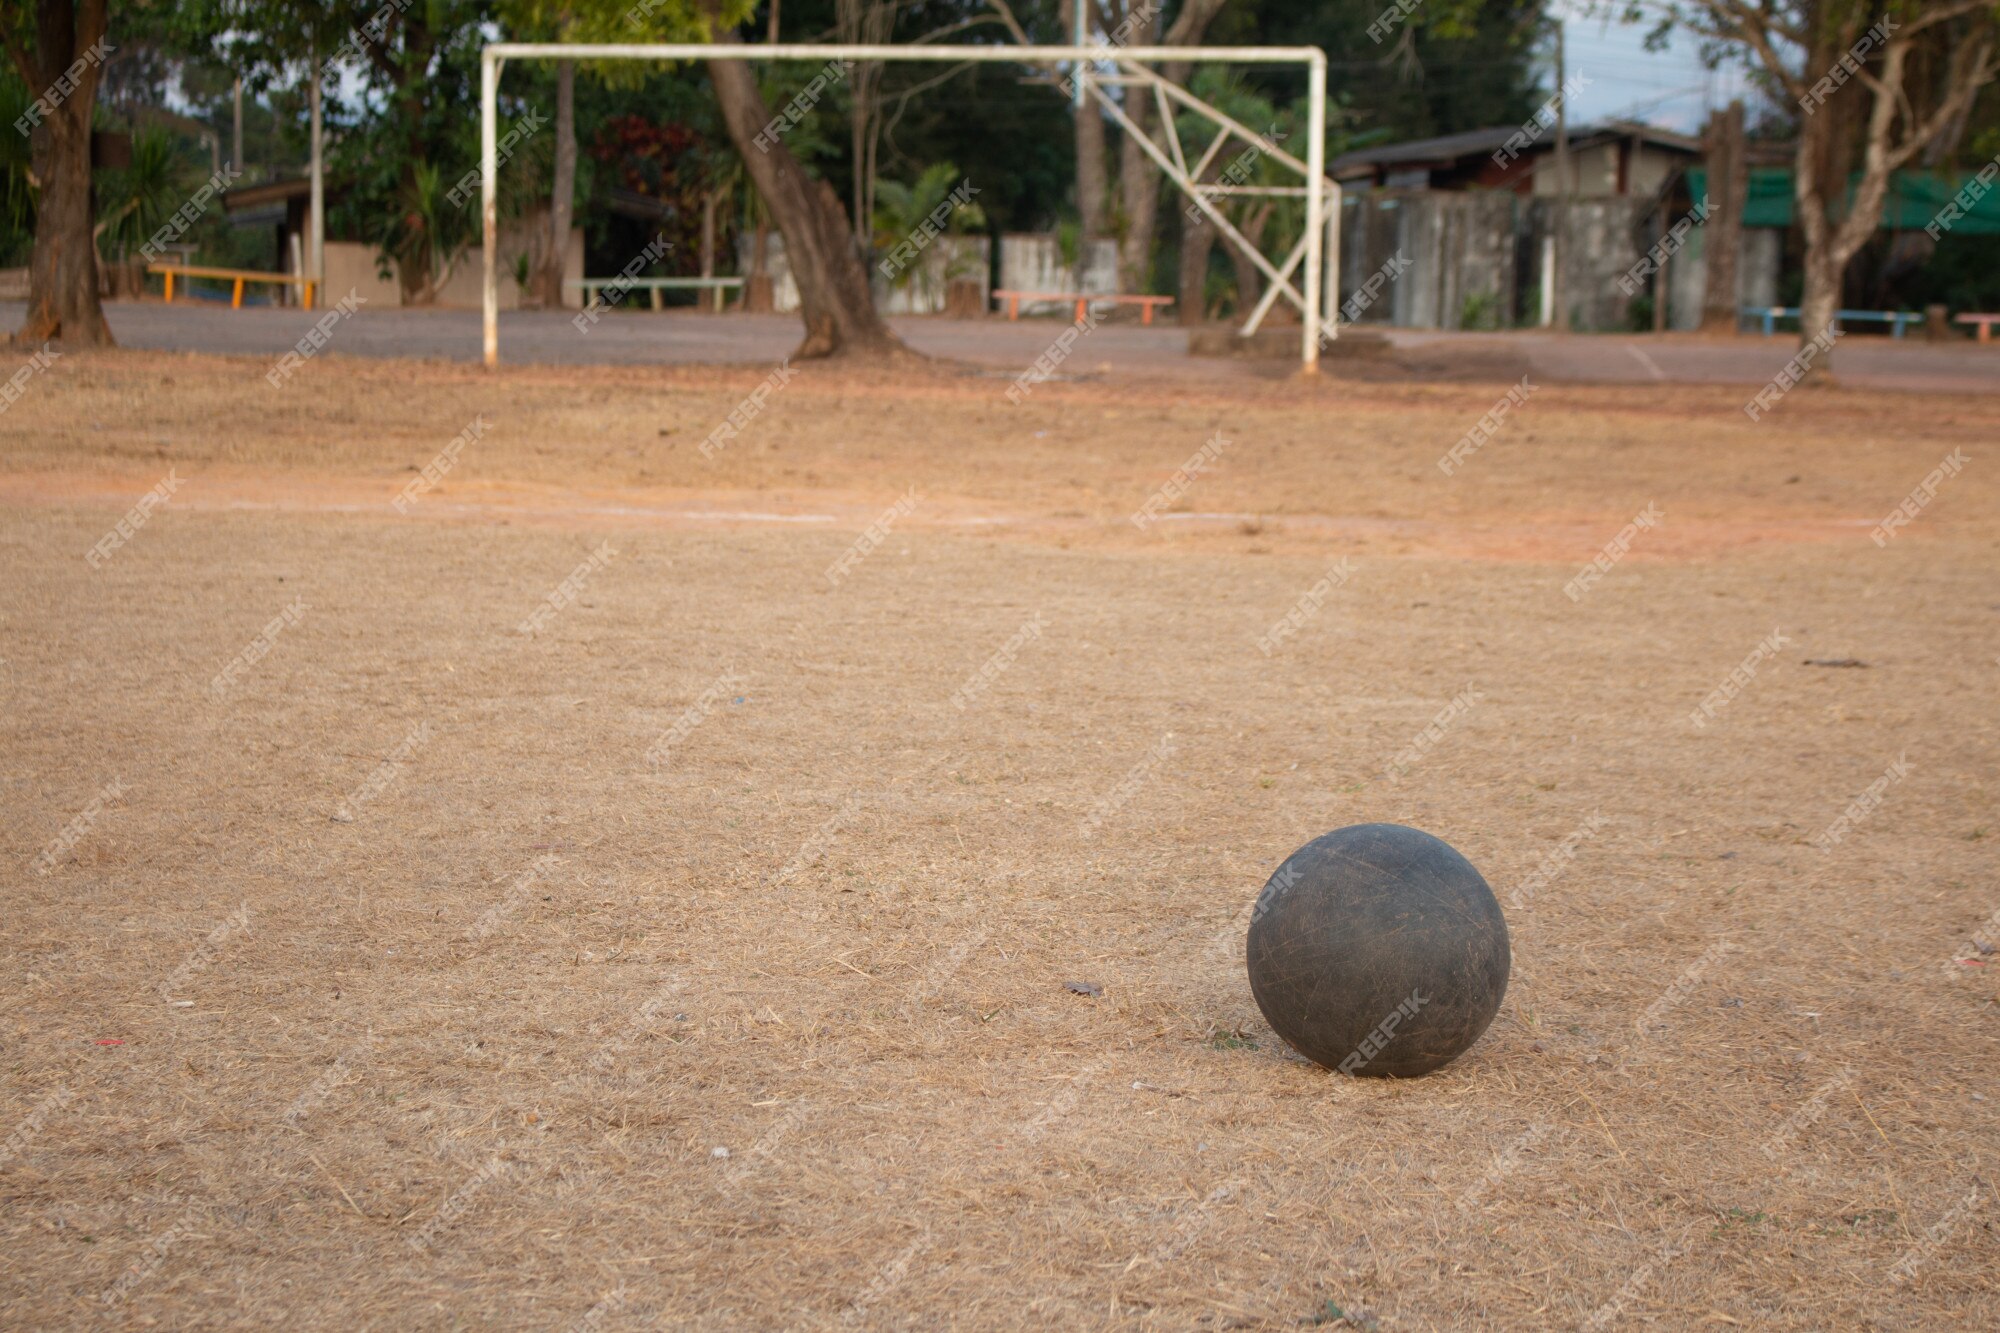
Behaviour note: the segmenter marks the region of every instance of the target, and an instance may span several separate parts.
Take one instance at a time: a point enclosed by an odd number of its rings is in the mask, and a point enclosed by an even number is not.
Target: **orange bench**
[[[153,263],[148,265],[148,272],[164,276],[164,300],[169,303],[173,302],[175,277],[233,280],[231,308],[241,308],[245,282],[262,282],[293,286],[300,291],[303,307],[313,308],[314,281],[291,274],[276,274],[234,269],[192,266],[180,264]]]
[[[1151,325],[1155,308],[1174,303],[1175,298],[1164,296],[1099,293],[1043,292],[997,289],[992,293],[996,299],[1006,299],[1009,321],[1018,320],[1019,306],[1022,301],[1073,301],[1075,305],[1075,320],[1080,323],[1086,318],[1088,305],[1092,303],[1136,304],[1142,307],[1142,324]]]
[[[1956,316],[1954,322],[1976,326],[1977,330],[1976,338],[1978,342],[1984,344],[1990,342],[1992,327],[1996,322],[2000,322],[2000,313],[1966,313]]]

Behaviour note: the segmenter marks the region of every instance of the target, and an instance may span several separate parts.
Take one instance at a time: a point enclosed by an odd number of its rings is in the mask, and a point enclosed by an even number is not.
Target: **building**
[[[1437,328],[1490,328],[1551,323],[1561,189],[1555,166],[1555,129],[1535,121],[1359,150],[1335,157],[1328,172],[1344,186],[1340,278],[1343,295],[1363,290],[1372,275],[1387,269],[1401,273],[1392,284],[1375,284],[1381,298],[1361,306],[1350,296],[1342,310],[1346,321]],[[1631,328],[1636,310],[1619,282],[1653,239],[1648,229],[1701,156],[1698,139],[1635,122],[1613,121],[1569,130],[1569,156],[1575,181],[1561,253],[1570,323],[1581,331]]]
[[[1350,152],[1333,159],[1327,171],[1347,189],[1505,190],[1520,196],[1554,196],[1561,192],[1554,166],[1555,129],[1532,120],[1525,125],[1490,128]],[[1569,129],[1569,153],[1577,198],[1650,197],[1661,191],[1673,174],[1700,159],[1700,140],[1636,122],[1613,121]]]
[[[225,193],[224,205],[232,225],[242,228],[268,227],[274,232],[280,272],[297,273],[304,267],[311,182],[303,176],[238,187]],[[323,241],[327,304],[354,290],[372,309],[395,307],[403,302],[394,260],[380,261],[378,246],[354,236],[336,236],[330,229]],[[476,243],[460,253],[437,292],[435,305],[478,308],[482,303],[482,257]],[[498,258],[502,274],[513,275],[521,257],[540,245],[535,227],[547,228],[546,204],[502,225]],[[565,263],[565,278],[580,285],[563,293],[564,305],[581,308],[584,249],[581,227],[573,229]],[[498,292],[501,309],[515,309],[521,304],[521,287],[516,281],[502,280]],[[330,177],[324,185],[329,213],[340,197],[340,186]]]

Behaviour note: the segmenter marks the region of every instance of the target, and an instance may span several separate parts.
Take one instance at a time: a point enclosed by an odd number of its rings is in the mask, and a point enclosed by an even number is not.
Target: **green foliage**
[[[1246,35],[1231,34],[1226,40],[1319,46],[1327,52],[1331,69],[1329,87],[1350,110],[1349,123],[1358,143],[1392,142],[1523,122],[1541,102],[1537,49],[1545,8],[1543,0],[1427,0],[1373,39],[1369,30],[1384,14],[1386,0],[1250,0],[1254,22]],[[1295,97],[1302,89],[1292,85],[1278,95]],[[1251,77],[1276,80],[1274,73]]]
[[[25,112],[32,99],[9,62],[0,62],[0,268],[24,263],[31,244],[34,225],[34,193],[30,181],[29,143],[26,137],[10,132],[15,121]]]
[[[478,211],[449,197],[455,185],[434,162],[415,161],[410,179],[403,185],[397,207],[386,212],[372,239],[377,239],[383,259],[380,272],[385,279],[391,274],[386,259],[393,255],[408,275],[413,268],[424,276],[423,293],[433,292],[449,275],[460,254],[479,236]]]
[[[952,162],[944,161],[927,168],[912,185],[884,179],[876,185],[876,206],[873,222],[875,250],[888,251],[909,240],[935,214],[945,209],[941,224],[944,233],[954,235],[987,228],[987,219],[979,204],[969,197],[955,206],[948,205],[961,183],[970,183]],[[895,270],[889,280],[896,287],[927,281],[924,265],[912,262]],[[972,262],[961,256],[947,264],[946,279],[963,276]]]
[[[1059,221],[1056,230],[1058,249],[1064,266],[1072,271],[1077,270],[1082,258],[1083,239],[1081,223],[1076,217],[1066,217]]]
[[[1488,292],[1467,293],[1462,302],[1459,317],[1459,328],[1469,330],[1491,330],[1500,327],[1500,303],[1496,294]]]
[[[100,253],[122,258],[130,255],[186,201],[202,178],[195,165],[182,157],[174,135],[156,126],[135,132],[130,166],[98,173],[96,178]]]

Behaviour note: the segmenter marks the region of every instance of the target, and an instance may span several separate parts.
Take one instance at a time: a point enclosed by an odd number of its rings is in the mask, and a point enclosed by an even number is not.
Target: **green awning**
[[[1972,176],[1948,177],[1930,173],[1902,172],[1892,177],[1890,192],[1885,202],[1883,226],[1894,230],[1923,230],[1960,191],[1969,187],[1968,196],[1981,190]],[[1795,200],[1792,168],[1751,168],[1742,220],[1745,227],[1783,228],[1792,226]],[[1966,214],[1951,221],[1950,232],[1968,234],[2000,234],[2000,182],[1993,182],[1981,197],[1971,203],[1961,202]],[[1706,169],[1690,168],[1687,173],[1691,195],[1699,200],[1706,190]],[[1849,181],[1850,200],[1858,174]]]

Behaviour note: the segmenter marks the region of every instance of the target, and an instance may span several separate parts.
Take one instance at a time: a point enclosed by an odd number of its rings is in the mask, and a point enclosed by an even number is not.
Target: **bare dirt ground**
[[[0,417],[0,886],[0,1326],[225,1327],[1166,1327],[1959,1329],[2000,1324],[1995,840],[2000,541],[1996,398],[1801,389],[1753,424],[1739,388],[1544,386],[1452,477],[1435,465],[1507,386],[1137,380],[1045,385],[1010,407],[1002,378],[941,364],[857,375],[805,366],[712,462],[697,449],[763,370],[477,369],[324,357],[277,391],[264,360],[128,352],[64,356]],[[1463,1060],[1412,1083],[1343,1079],[1289,1056],[1258,1016],[1240,967],[1248,904],[1286,854],[1327,828],[1380,819],[1429,828],[1469,856],[1509,905],[1516,971],[1499,1019]],[[1869,532],[1957,448],[1970,459],[1883,549]],[[440,486],[398,514],[390,500],[475,417],[483,426]],[[1662,517],[1578,600],[1563,587],[1651,504]],[[1217,433],[1219,459],[1143,530],[1129,518]],[[84,557],[146,491],[172,478],[173,495],[95,569]],[[1267,655],[1257,644],[1344,558],[1346,578]]]

